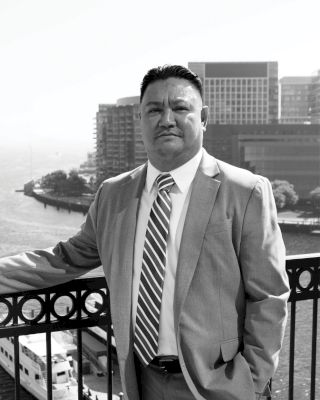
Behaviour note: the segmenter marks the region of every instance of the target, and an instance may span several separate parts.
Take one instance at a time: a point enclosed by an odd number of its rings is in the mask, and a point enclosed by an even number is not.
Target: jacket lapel
[[[204,237],[209,220],[220,184],[220,182],[212,178],[220,172],[215,159],[205,152],[201,162],[193,183],[193,187],[185,222],[180,246],[176,277],[175,290],[174,312],[175,320],[175,327],[177,332],[179,317],[195,271],[200,254]]]
[[[145,181],[146,167],[133,174],[123,185],[121,192],[118,196],[120,203],[119,211],[115,222],[114,237],[116,238],[112,255],[110,278],[110,299],[113,324],[118,343],[117,348],[120,353],[118,358],[126,358],[130,349],[131,319],[132,276],[133,268],[134,243],[138,208],[141,195]]]

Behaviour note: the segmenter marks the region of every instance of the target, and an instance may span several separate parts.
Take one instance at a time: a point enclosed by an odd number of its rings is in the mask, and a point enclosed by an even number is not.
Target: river
[[[66,239],[77,231],[84,218],[83,214],[61,210],[57,211],[54,207],[45,207],[34,199],[26,196],[22,193],[15,192],[16,189],[21,189],[31,176],[38,177],[57,169],[63,169],[68,171],[84,161],[84,156],[71,153],[53,155],[52,157],[41,156],[33,160],[31,167],[29,155],[25,153],[21,153],[13,155],[4,154],[0,153],[0,257],[12,254],[29,249],[44,248],[54,245],[57,241]],[[309,302],[302,302],[298,306],[297,326],[298,336],[296,347],[297,362],[296,366],[297,376],[295,386],[296,394],[295,398],[300,400],[309,396],[310,358],[311,306]],[[283,233],[288,255],[297,254],[320,252],[320,237],[303,233]],[[278,370],[274,379],[274,399],[283,400],[287,398],[288,384],[288,363],[289,331],[287,328],[285,336],[284,345]],[[320,344],[318,350],[318,377],[320,373]],[[318,398],[320,398],[320,383],[318,378],[317,387]],[[318,325],[320,327],[320,317]]]

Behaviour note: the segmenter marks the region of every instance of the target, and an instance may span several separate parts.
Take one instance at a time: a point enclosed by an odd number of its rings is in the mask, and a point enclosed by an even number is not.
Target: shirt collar
[[[177,168],[168,172],[173,178],[177,187],[180,192],[184,192],[188,190],[199,166],[202,156],[203,152],[201,148],[196,155],[184,164]],[[150,161],[148,161],[147,167],[146,186],[145,186],[148,193],[152,191],[157,176],[163,172],[159,170],[152,165]]]

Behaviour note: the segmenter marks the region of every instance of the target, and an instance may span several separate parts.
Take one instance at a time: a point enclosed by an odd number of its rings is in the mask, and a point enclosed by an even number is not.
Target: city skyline
[[[151,7],[145,0],[134,3],[109,4],[98,1],[60,1],[50,4],[35,0],[26,3],[16,0],[0,2],[0,50],[2,54],[0,108],[0,134],[3,147],[63,151],[63,146],[73,144],[75,149],[91,150],[94,146],[94,118],[98,104],[115,103],[118,98],[137,95],[142,77],[148,68],[166,63],[177,63],[187,66],[189,61],[277,61],[279,66],[279,78],[286,76],[310,76],[320,68],[320,59],[316,51],[317,10],[320,6],[313,0],[256,2],[248,0],[240,4],[232,0],[217,5],[207,1],[197,2],[197,8],[165,1],[158,7]]]

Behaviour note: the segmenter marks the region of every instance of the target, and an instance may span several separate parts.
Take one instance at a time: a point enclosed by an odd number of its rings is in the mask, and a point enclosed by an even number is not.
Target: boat
[[[29,392],[39,400],[47,400],[47,376],[46,353],[46,335],[43,333],[21,336],[20,335],[19,340],[20,384]],[[66,349],[62,347],[54,337],[54,332],[51,339],[52,384],[52,396],[53,400],[63,399],[64,400],[76,400],[78,397],[78,385],[76,380],[73,375],[73,371],[68,358]],[[14,377],[14,341],[12,337],[0,338],[0,364],[5,370],[9,374]]]

